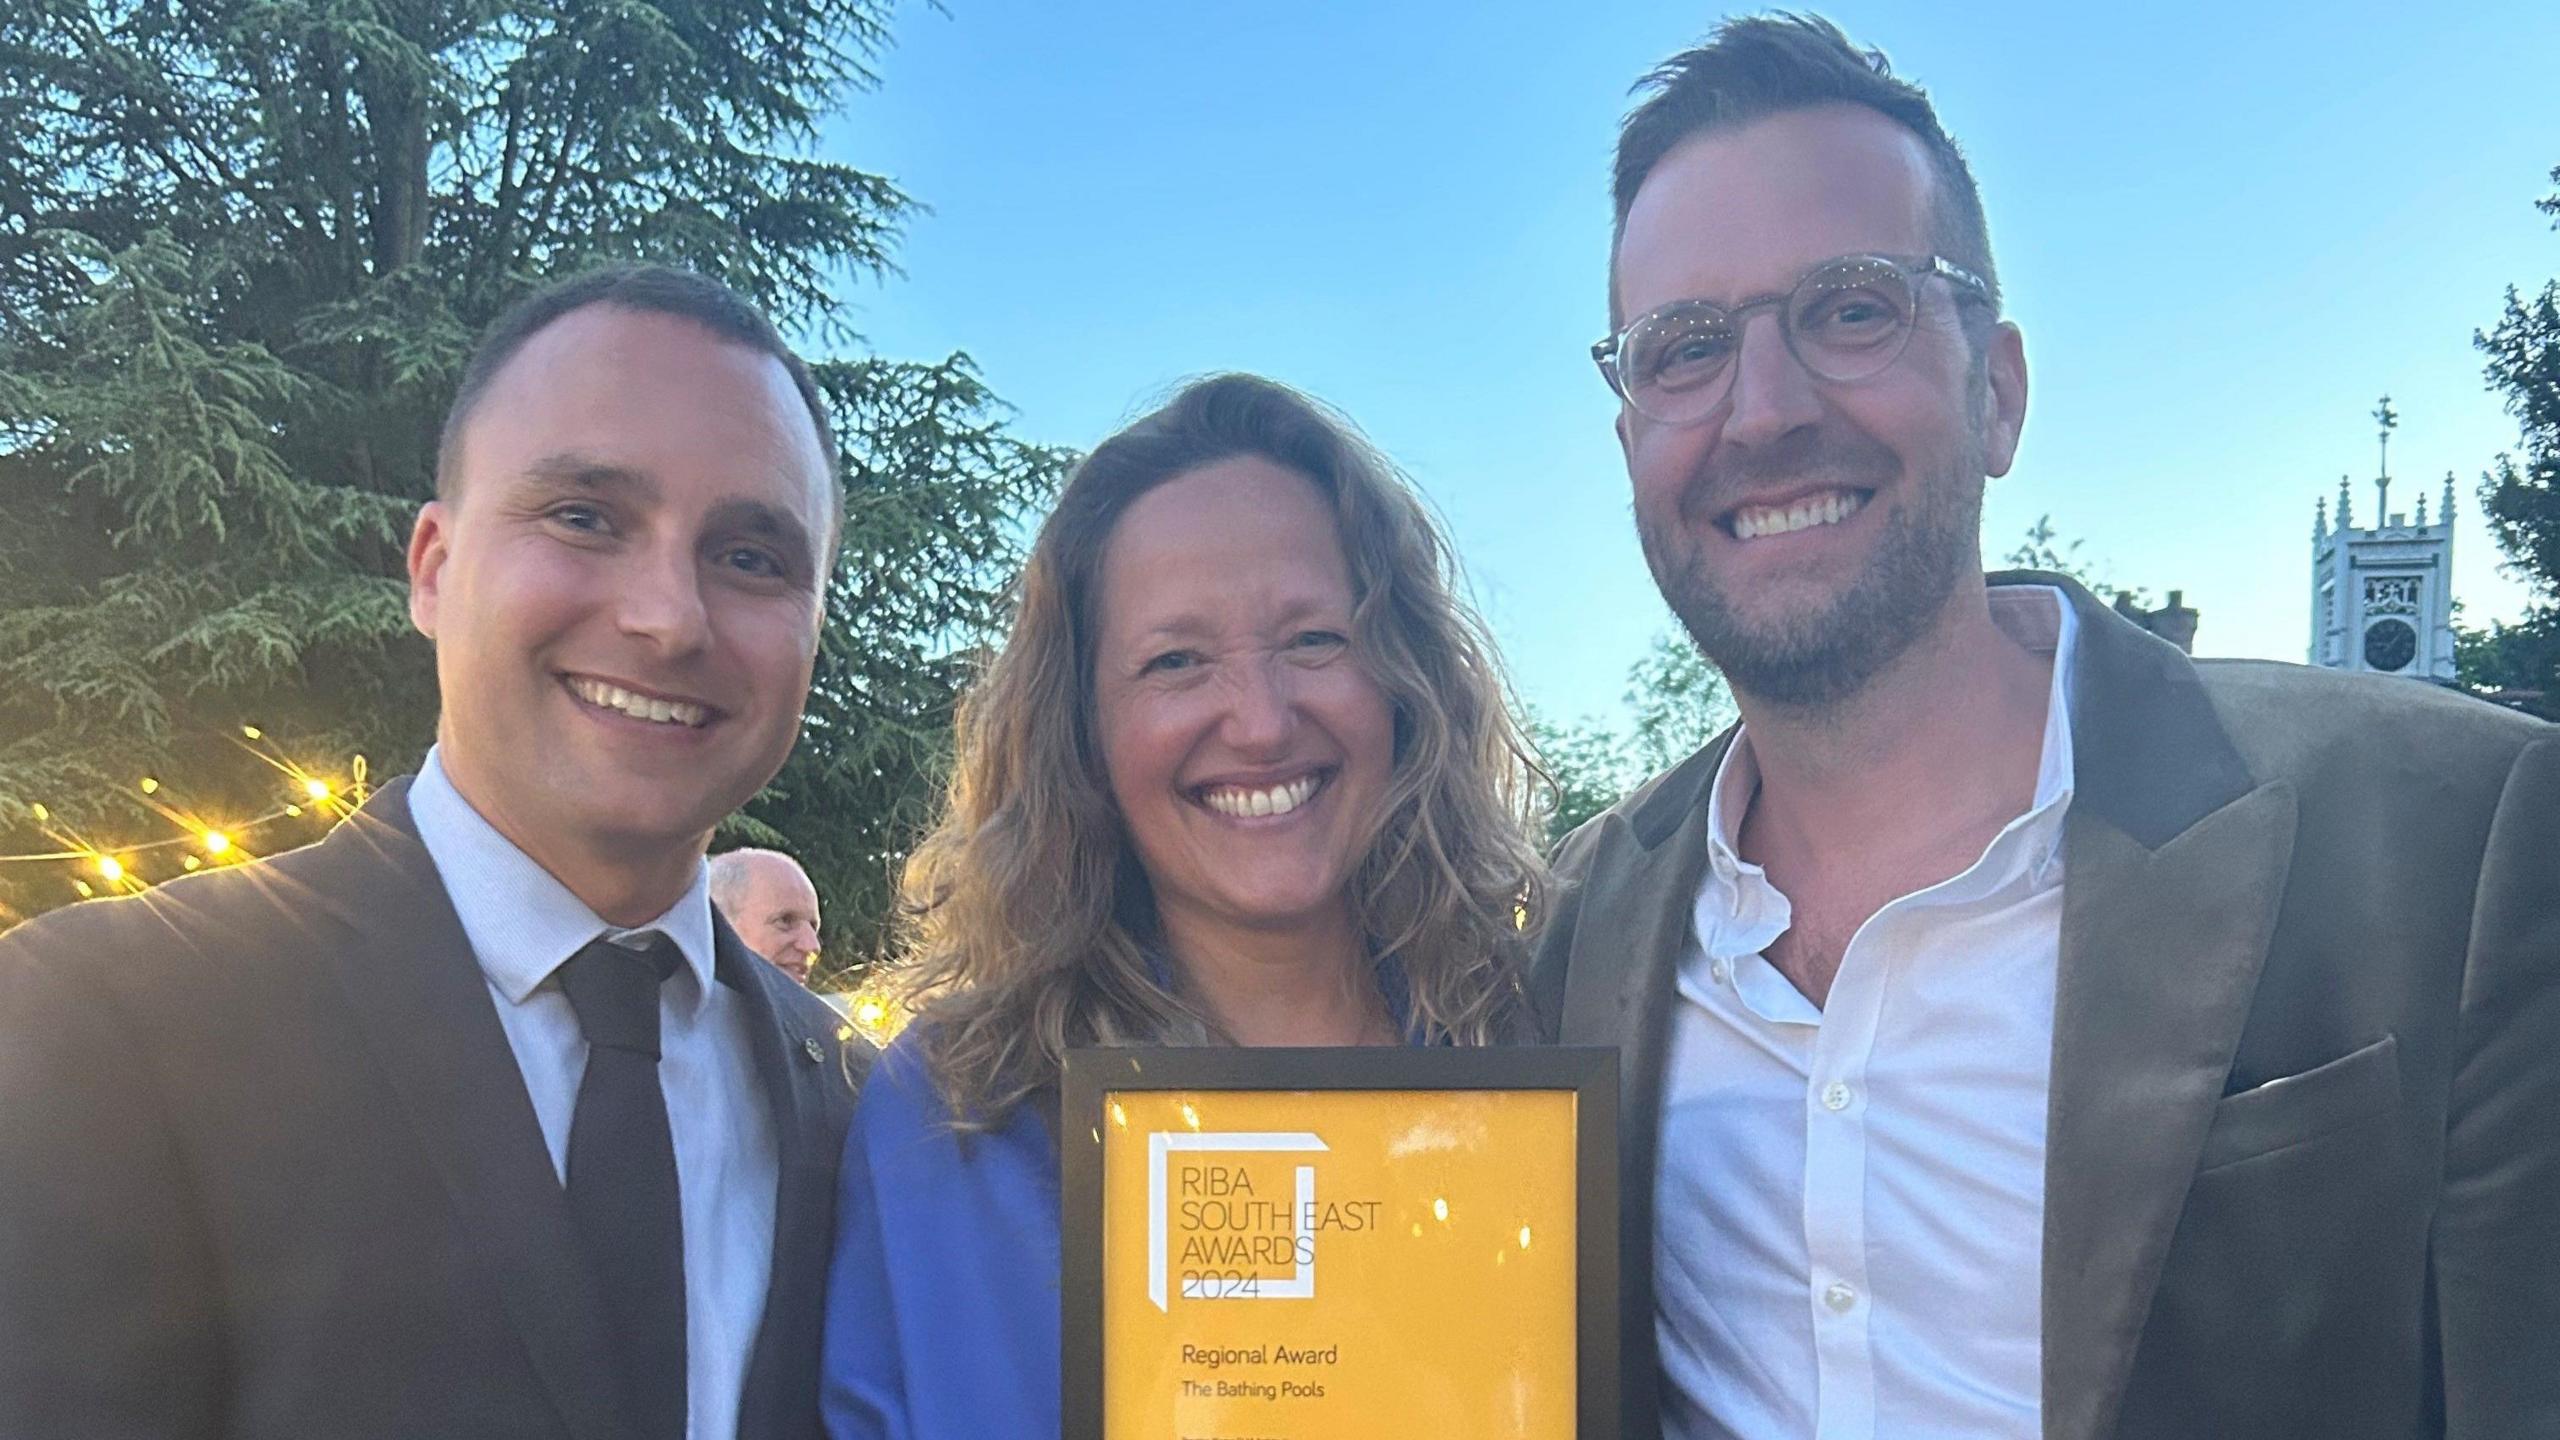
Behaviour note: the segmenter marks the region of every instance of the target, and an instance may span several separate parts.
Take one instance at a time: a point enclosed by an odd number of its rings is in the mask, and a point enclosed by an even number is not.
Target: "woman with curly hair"
[[[1076,469],[1032,547],[1009,639],[961,708],[955,766],[942,819],[906,867],[906,981],[917,1018],[873,1072],[847,1144],[828,1302],[823,1406],[833,1440],[1055,1436],[1060,1423],[1057,1089],[1064,1052],[1076,1046],[1490,1044],[1530,1040],[1518,916],[1540,898],[1531,764],[1483,629],[1456,593],[1449,550],[1416,497],[1347,424],[1289,388],[1247,375],[1204,379],[1098,446]]]

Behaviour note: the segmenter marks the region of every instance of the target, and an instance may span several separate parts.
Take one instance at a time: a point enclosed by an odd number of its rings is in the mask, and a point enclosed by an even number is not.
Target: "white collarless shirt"
[[[676,943],[684,963],[662,988],[660,1084],[665,1097],[678,1175],[684,1256],[689,1440],[735,1440],[745,1375],[759,1331],[770,1276],[779,1163],[770,1108],[753,1064],[746,1009],[740,997],[716,981],[712,915],[704,869],[672,910],[628,932],[604,922],[548,872],[490,825],[453,786],[432,748],[408,794],[413,821],[459,915],[520,1070],[553,1165],[563,1184],[571,1124],[588,1048],[555,969],[595,938],[661,931]]]
[[[1665,1436],[1678,1440],[2036,1440],[2041,1432],[2041,1286],[2046,1117],[2063,890],[2061,845],[2073,774],[2069,698],[2076,620],[2058,589],[2002,586],[1991,590],[1992,617],[2009,636],[2054,660],[2035,798],[1961,875],[1886,904],[1852,936],[1824,1008],[1816,1008],[1761,953],[1790,926],[1789,899],[1736,851],[1740,823],[1760,784],[1747,730],[1735,738],[1710,790],[1710,864],[1695,901],[1693,935],[1679,962],[1664,1081],[1656,1183],[1655,1268]]]

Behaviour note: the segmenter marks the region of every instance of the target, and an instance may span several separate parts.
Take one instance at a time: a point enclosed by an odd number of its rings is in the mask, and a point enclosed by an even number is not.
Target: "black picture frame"
[[[1062,1415],[1064,1440],[1103,1440],[1105,1375],[1102,1239],[1105,1225],[1102,1120],[1111,1094],[1134,1091],[1570,1091],[1575,1094],[1576,1298],[1576,1434],[1579,1440],[1621,1440],[1619,1053],[1615,1047],[1378,1047],[1351,1048],[1219,1047],[1177,1048],[1082,1048],[1069,1051],[1063,1068],[1060,1110]]]

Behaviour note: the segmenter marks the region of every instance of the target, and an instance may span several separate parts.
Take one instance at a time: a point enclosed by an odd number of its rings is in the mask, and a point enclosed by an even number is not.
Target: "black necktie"
[[[567,1194],[607,1311],[635,1440],[682,1440],[686,1433],[686,1351],[682,1218],[670,1125],[658,1074],[661,986],[678,964],[678,950],[665,935],[651,932],[636,950],[599,938],[562,965],[562,982],[590,1048],[572,1123],[567,1160]]]

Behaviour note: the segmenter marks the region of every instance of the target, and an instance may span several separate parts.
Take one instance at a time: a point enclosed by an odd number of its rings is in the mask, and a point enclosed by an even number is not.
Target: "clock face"
[[[2384,672],[2396,672],[2408,666],[2417,654],[2417,635],[2413,627],[2401,619],[2383,619],[2369,626],[2364,635],[2364,659],[2371,669]]]

